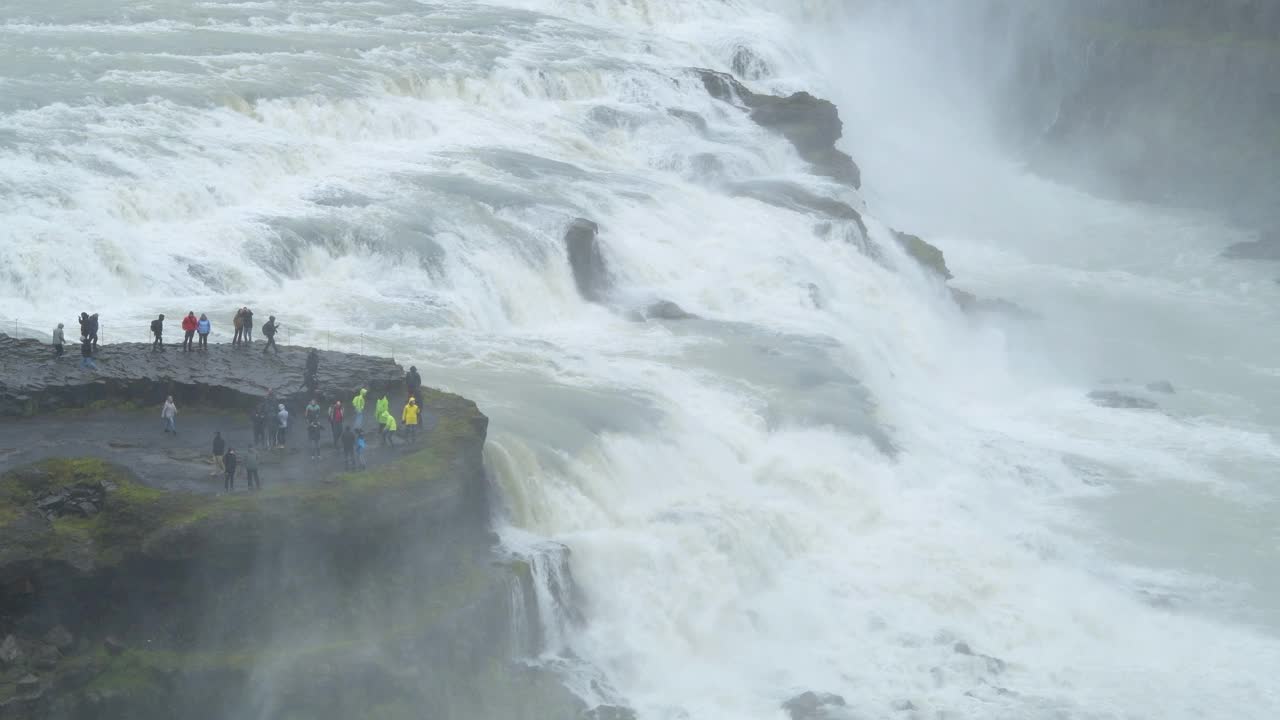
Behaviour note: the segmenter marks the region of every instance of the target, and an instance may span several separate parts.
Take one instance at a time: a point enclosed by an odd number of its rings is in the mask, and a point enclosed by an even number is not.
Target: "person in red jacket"
[[[182,327],[184,334],[183,348],[185,352],[191,352],[193,349],[193,338],[198,325],[198,320],[193,311],[189,311],[189,314],[183,318]]]

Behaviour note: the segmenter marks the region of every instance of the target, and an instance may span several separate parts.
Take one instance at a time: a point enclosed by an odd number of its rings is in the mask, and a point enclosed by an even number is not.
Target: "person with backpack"
[[[274,348],[276,353],[280,352],[275,342],[275,338],[279,325],[275,320],[275,316],[269,316],[269,320],[263,325],[262,330],[263,334],[268,340],[263,352],[265,354],[269,351]]]
[[[334,448],[337,449],[343,432],[343,425],[344,419],[343,406],[340,400],[336,400],[328,411],[329,420]]]
[[[55,359],[60,359],[64,354],[64,323],[59,323],[53,331],[52,336],[52,346],[54,350]]]
[[[193,311],[189,311],[188,315],[183,318],[181,325],[184,335],[182,346],[183,352],[189,352],[193,351],[193,339],[198,325],[198,321]]]
[[[345,428],[341,433],[341,440],[344,457],[344,469],[349,470],[355,469],[356,464],[355,450],[356,440],[356,435],[351,428]]]
[[[358,394],[351,400],[351,407],[355,410],[356,414],[353,426],[356,430],[362,430],[364,423],[364,413],[366,405],[367,388],[361,388]]]
[[[232,492],[234,488],[234,482],[238,459],[233,448],[227,448],[225,455],[222,458],[221,464],[224,469],[225,478],[224,483],[224,490],[227,492]]]
[[[219,431],[215,431],[215,435],[212,442],[212,450],[214,470],[210,475],[216,475],[221,471],[225,470],[223,463],[223,457],[227,450],[226,443]]]
[[[163,325],[165,316],[161,313],[156,320],[151,321],[150,329],[154,337],[152,348],[152,352],[164,352],[163,339]]]
[[[202,313],[197,323],[197,332],[199,336],[199,346],[201,350],[207,352],[208,338],[211,331],[211,323],[206,314]]]
[[[412,442],[416,440],[420,411],[415,398],[411,396],[404,407],[402,413],[402,420],[404,424],[406,432],[406,442]]]
[[[421,377],[415,365],[411,366],[406,376],[406,388],[409,396],[420,400],[420,395],[422,383]]]
[[[95,354],[98,348],[99,330],[99,317],[97,313],[93,313],[87,319],[87,333],[92,346],[92,349]]]
[[[266,411],[263,405],[258,405],[251,414],[251,420],[253,429],[254,445],[259,446],[266,444],[266,430],[267,416]]]
[[[251,490],[260,490],[261,488],[259,473],[259,456],[256,444],[255,445],[248,450],[244,459],[244,464],[246,472],[247,487]]]
[[[276,418],[276,440],[278,448],[284,449],[286,445],[287,432],[289,425],[289,414],[284,405],[279,403]]]

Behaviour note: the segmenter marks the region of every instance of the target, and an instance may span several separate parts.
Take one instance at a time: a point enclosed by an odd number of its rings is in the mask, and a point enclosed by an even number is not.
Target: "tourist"
[[[236,311],[233,320],[234,333],[233,342],[233,346],[237,346],[241,344],[244,333],[244,308],[242,307]]]
[[[168,396],[162,410],[162,418],[164,422],[164,428],[166,433],[171,433],[176,436],[176,416],[178,412],[172,396]]]
[[[151,321],[150,329],[154,337],[152,348],[152,352],[164,352],[163,339],[162,341],[163,331],[163,324],[165,316],[161,313],[156,320]]]
[[[286,444],[287,431],[289,426],[289,414],[284,405],[279,403],[276,418],[276,447],[283,449]]]
[[[199,346],[202,351],[207,351],[208,337],[211,331],[211,323],[206,314],[202,313],[197,323],[197,331],[199,335]]]
[[[266,432],[267,414],[264,405],[259,405],[253,411],[251,415],[251,420],[253,428],[254,444],[260,446],[266,444]]]
[[[246,472],[247,487],[251,490],[260,490],[261,488],[259,473],[259,456],[256,444],[255,445],[248,450],[244,459],[244,464]]]
[[[415,366],[411,366],[406,376],[406,386],[409,397],[420,399],[421,383],[422,385],[421,377]]]
[[[55,359],[60,359],[64,354],[64,323],[59,323],[53,331],[52,336],[52,343]]]
[[[268,322],[263,325],[262,330],[263,334],[267,339],[267,343],[264,349],[264,354],[274,348],[276,353],[280,353],[275,341],[275,336],[280,325],[275,320],[275,316],[269,316]]]
[[[309,351],[304,372],[303,386],[311,393],[315,394],[318,383],[317,375],[318,375],[319,358],[318,351],[313,348]]]
[[[253,341],[253,313],[251,309],[246,306],[242,309],[243,313],[243,343],[251,345]]]
[[[80,335],[82,337],[89,337],[89,314],[86,312],[82,312],[79,317]]]
[[[419,407],[414,397],[409,397],[408,401],[403,409],[402,418],[405,426],[407,442],[413,442],[416,438],[419,421]]]
[[[88,330],[88,336],[91,342],[93,351],[96,352],[98,347],[99,331],[99,317],[97,313],[89,315],[87,320]]]
[[[378,419],[382,429],[381,433],[383,446],[394,446],[395,434],[397,430],[397,422],[393,415],[388,412],[384,412]]]
[[[375,418],[381,425],[383,415],[389,414],[389,400],[385,394],[375,402]]]
[[[215,468],[211,475],[215,475],[224,470],[223,463],[223,457],[227,450],[226,443],[219,431],[215,431],[215,435],[212,442],[213,463]]]
[[[184,335],[182,346],[184,352],[189,352],[193,351],[193,340],[198,324],[198,320],[193,311],[189,311],[188,315],[183,318],[181,325]]]
[[[362,430],[364,423],[364,412],[366,404],[367,389],[362,388],[352,400],[351,404],[356,413],[353,427],[357,430]]]
[[[82,358],[80,366],[82,368],[97,370],[96,364],[92,356],[92,344],[88,336],[81,337],[81,350]]]
[[[321,457],[320,452],[320,445],[322,434],[322,428],[318,418],[308,420],[307,432],[308,430],[308,439],[311,445],[311,458],[318,461]]]
[[[328,413],[332,436],[333,446],[336,450],[339,446],[339,442],[342,434],[344,419],[343,406],[340,400],[336,400],[329,409]]]
[[[234,488],[234,482],[237,465],[237,457],[233,448],[227,448],[225,455],[222,456],[220,464],[224,469],[225,478],[224,483],[224,488],[226,492],[231,492]]]
[[[355,450],[356,460],[360,469],[365,469],[366,467],[364,456],[367,444],[362,430],[356,430]]]
[[[341,433],[341,439],[344,456],[344,468],[348,470],[354,469],[356,465],[355,450],[356,440],[356,436],[351,428],[345,428]]]

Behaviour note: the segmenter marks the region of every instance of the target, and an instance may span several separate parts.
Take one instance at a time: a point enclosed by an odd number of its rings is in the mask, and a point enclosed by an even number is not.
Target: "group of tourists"
[[[197,335],[199,351],[208,351],[208,337],[212,331],[212,323],[206,314],[197,315],[190,310],[181,323],[183,334],[182,348],[184,352],[195,352]],[[98,348],[99,336],[99,315],[82,312],[79,317],[81,353],[81,368],[97,369],[94,357]],[[233,320],[235,331],[232,346],[249,345],[253,343],[253,311],[246,306],[236,310]],[[264,354],[273,350],[278,354],[279,350],[275,340],[280,325],[274,316],[270,316],[260,329],[267,342],[263,350]],[[153,339],[152,352],[165,352],[163,339],[165,315],[160,313],[150,324],[149,329]],[[61,359],[65,353],[66,336],[64,323],[58,323],[52,332],[52,346],[55,359]]]

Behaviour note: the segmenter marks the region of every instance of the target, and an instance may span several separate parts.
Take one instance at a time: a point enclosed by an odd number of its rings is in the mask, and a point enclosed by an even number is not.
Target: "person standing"
[[[404,423],[406,434],[406,442],[412,442],[416,440],[420,412],[415,397],[409,397],[402,413],[402,420]]]
[[[80,329],[79,335],[82,337],[89,337],[89,314],[86,312],[82,312],[78,318]]]
[[[329,409],[328,413],[331,430],[333,446],[336,450],[339,446],[339,442],[342,435],[344,421],[343,406],[340,400],[336,400]]]
[[[251,309],[246,306],[242,308],[243,316],[243,342],[248,345],[251,345],[253,341],[253,313]]]
[[[251,490],[260,490],[261,488],[259,473],[259,457],[257,446],[253,445],[247,452],[244,459],[244,464],[246,472],[247,487]]]
[[[314,394],[318,385],[318,374],[319,358],[318,351],[313,347],[309,352],[306,361],[304,373],[303,385],[310,393]]]
[[[96,364],[92,356],[92,344],[90,339],[86,336],[81,338],[81,352],[82,358],[80,367],[95,370],[97,369]]]
[[[225,455],[222,456],[220,464],[224,469],[224,489],[227,493],[233,491],[234,487],[235,474],[237,469],[238,459],[233,448],[227,448]]]
[[[161,313],[156,320],[151,321],[150,329],[154,337],[152,348],[152,352],[164,352],[163,339],[163,324],[165,316]]]
[[[355,446],[355,451],[356,461],[360,469],[366,469],[364,455],[367,445],[363,430],[357,430],[355,434],[356,435]]]
[[[211,475],[215,475],[225,470],[223,463],[223,457],[227,450],[226,442],[221,435],[220,431],[216,431],[213,439],[212,446],[213,463],[215,468]]]
[[[318,417],[308,421],[307,432],[308,430],[308,437],[311,447],[311,459],[318,460],[321,458],[320,444],[322,436],[322,428]]]
[[[344,468],[348,470],[354,469],[356,465],[355,449],[356,441],[356,436],[351,428],[346,428],[341,434],[341,440],[344,457]]]
[[[176,416],[178,412],[172,396],[168,396],[162,409],[162,418],[164,422],[164,429],[165,433],[171,433],[176,436]]]
[[[289,414],[284,405],[279,403],[276,418],[276,437],[277,447],[283,449],[286,445],[287,432],[289,425]]]
[[[411,366],[406,376],[406,388],[409,396],[415,398],[420,399],[420,394],[422,382],[416,366]]]
[[[375,418],[381,423],[384,414],[389,414],[389,400],[385,394],[375,402]]]
[[[251,417],[255,446],[263,446],[266,442],[266,430],[267,416],[266,411],[263,405],[259,405],[253,411]]]
[[[362,430],[364,423],[364,413],[366,404],[367,388],[361,388],[357,395],[352,399],[351,404],[356,413],[353,426],[357,430]]]
[[[269,316],[268,322],[263,325],[262,330],[263,334],[268,340],[263,352],[265,354],[269,351],[274,348],[276,353],[280,353],[275,341],[275,336],[280,325],[275,320],[275,316]]]
[[[184,335],[182,346],[184,352],[189,352],[193,351],[193,339],[198,325],[198,321],[193,311],[189,311],[188,315],[183,318],[181,325]]]
[[[234,333],[233,342],[233,346],[237,346],[241,344],[243,338],[244,330],[243,324],[244,322],[244,308],[242,307],[236,311],[233,320]]]
[[[88,336],[91,342],[93,352],[97,352],[99,341],[99,317],[96,312],[88,317]]]
[[[304,415],[305,420],[309,424],[314,421],[318,423],[320,418],[321,408],[318,402],[318,399],[313,397],[305,408]]]
[[[202,313],[197,323],[197,331],[199,335],[199,346],[202,351],[207,351],[207,347],[208,337],[211,331],[211,323],[206,314]]]
[[[64,354],[64,323],[59,323],[53,331],[52,336],[52,343],[55,359],[61,359]]]

